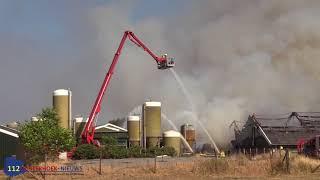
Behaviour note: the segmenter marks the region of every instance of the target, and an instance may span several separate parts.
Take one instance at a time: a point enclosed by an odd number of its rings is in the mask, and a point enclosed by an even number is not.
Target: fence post
[[[157,163],[156,165],[157,161],[157,156],[155,156],[154,165],[154,173],[156,173]]]
[[[285,153],[286,159],[286,170],[288,174],[289,172],[289,167],[290,159],[288,158],[290,158],[288,149],[287,148]]]
[[[101,160],[102,162],[102,149],[100,146],[100,154],[99,167],[99,175],[102,175]]]
[[[46,175],[47,163],[47,153],[45,153],[45,168],[43,178],[44,176],[44,180],[46,179]]]

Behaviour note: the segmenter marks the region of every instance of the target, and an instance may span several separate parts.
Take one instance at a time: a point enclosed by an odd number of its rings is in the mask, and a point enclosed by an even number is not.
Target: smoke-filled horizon
[[[54,89],[69,88],[73,91],[73,113],[86,116],[89,112],[101,82],[117,48],[123,32],[127,29],[131,30],[157,54],[168,53],[176,58],[176,65],[175,69],[190,92],[201,122],[205,124],[210,133],[219,144],[226,144],[233,137],[233,130],[228,127],[233,120],[245,120],[248,115],[254,112],[258,114],[268,114],[285,113],[293,111],[320,111],[319,94],[320,66],[318,62],[320,42],[319,2],[315,0],[244,0],[240,1],[232,0],[204,0],[191,2],[177,1],[185,6],[177,6],[170,15],[166,14],[166,5],[157,8],[163,8],[164,15],[146,15],[141,18],[132,20],[132,13],[136,11],[136,6],[132,3],[128,4],[123,1],[90,5],[84,3],[66,4],[57,17],[55,11],[37,13],[51,13],[50,22],[56,22],[59,26],[49,27],[41,25],[42,21],[34,21],[35,24],[27,24],[23,27],[30,31],[36,31],[39,38],[31,38],[20,30],[7,28],[0,32],[0,44],[1,64],[0,69],[2,86],[0,96],[1,122],[27,119],[35,113],[40,111],[43,106],[51,105],[51,94]],[[192,122],[190,115],[191,108],[174,78],[169,71],[158,71],[152,58],[142,50],[128,42],[124,48],[108,91],[106,95],[99,122],[105,122],[114,118],[124,116],[138,105],[149,99],[161,101],[164,113],[179,126],[184,122]],[[6,16],[0,22],[11,23],[5,18],[10,18],[17,23],[31,17],[24,17],[21,5],[11,4],[13,11],[5,12]],[[53,33],[58,37],[48,39],[42,36]],[[64,27],[69,31],[61,31]]]

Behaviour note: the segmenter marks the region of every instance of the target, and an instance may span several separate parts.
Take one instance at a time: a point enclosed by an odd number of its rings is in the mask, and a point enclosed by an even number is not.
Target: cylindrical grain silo
[[[194,127],[190,124],[185,124],[181,126],[181,133],[183,137],[184,137],[190,146],[190,147],[194,148],[195,146],[195,131]]]
[[[82,131],[84,128],[86,121],[85,122],[83,117],[77,117],[73,119],[74,123],[74,134],[77,140],[81,138],[80,136],[81,136]]]
[[[158,146],[160,145],[161,131],[161,102],[145,102],[143,106],[143,131],[144,129],[143,136],[143,142],[144,142],[143,146],[147,148],[149,147]]]
[[[129,139],[129,146],[139,146],[140,144],[140,117],[138,116],[128,116],[127,121],[127,127]]]
[[[57,113],[60,119],[60,126],[67,129],[70,128],[71,128],[71,91],[63,89],[58,89],[53,92],[53,107]]]
[[[181,148],[181,135],[180,133],[176,131],[170,130],[171,131],[167,131],[163,133],[163,137],[164,147],[172,147],[176,150],[177,154],[177,156],[180,156]]]

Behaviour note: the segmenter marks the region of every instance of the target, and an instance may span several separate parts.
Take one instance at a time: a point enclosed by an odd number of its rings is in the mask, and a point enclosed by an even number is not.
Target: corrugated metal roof
[[[20,141],[18,134],[18,131],[14,129],[1,125],[0,126],[0,169],[3,169],[4,162],[4,158],[8,156],[16,155],[17,159],[24,160],[24,148]]]
[[[3,133],[10,136],[18,138],[19,137],[18,133],[20,133],[15,129],[14,129],[1,125],[0,126],[0,133]]]
[[[284,129],[267,128],[263,128],[263,130],[268,138],[271,142],[272,145],[296,145],[299,139],[303,138],[304,139],[308,139],[316,135],[318,135],[320,134],[320,130],[308,130],[304,128],[293,130],[288,129],[288,131],[282,130]]]
[[[271,115],[267,116],[255,115],[249,117],[249,119],[252,118],[253,122],[256,122],[256,125],[260,126],[264,134],[265,134],[272,145],[296,145],[299,139],[302,138],[307,139],[320,134],[320,112],[293,112],[288,114],[278,115]]]
[[[253,115],[255,116],[255,120],[258,122],[261,127],[283,127],[287,126],[294,127],[301,127],[301,123],[300,122],[296,117],[291,117],[290,119],[290,114],[285,114],[283,115],[278,115],[280,116],[273,115],[265,116],[257,115]]]
[[[265,127],[287,127],[285,126],[294,127],[319,127],[320,129],[320,112],[294,112],[290,113],[281,115],[259,115],[253,114],[255,115],[251,116],[260,126]]]

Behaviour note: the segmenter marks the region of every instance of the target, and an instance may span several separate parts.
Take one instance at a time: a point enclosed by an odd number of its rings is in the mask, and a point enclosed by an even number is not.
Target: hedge
[[[73,158],[76,159],[94,159],[99,158],[99,149],[95,146],[91,144],[81,144],[83,145],[79,145],[76,149],[73,155]]]
[[[133,146],[128,148],[121,146],[116,145],[116,140],[112,137],[108,137],[106,136],[102,138],[102,142],[103,146],[99,147],[102,149],[100,149],[91,144],[83,144],[77,147],[76,151],[74,153],[73,158],[76,159],[92,159],[99,158],[100,156],[100,151],[102,151],[102,158],[107,159],[115,159],[130,158],[128,157],[134,158],[153,157],[161,155],[176,156],[176,152],[174,148],[170,147],[152,147],[145,150],[143,149],[139,146]]]

